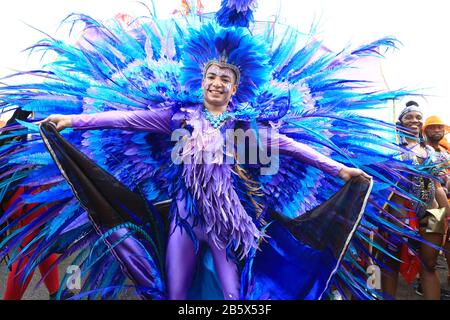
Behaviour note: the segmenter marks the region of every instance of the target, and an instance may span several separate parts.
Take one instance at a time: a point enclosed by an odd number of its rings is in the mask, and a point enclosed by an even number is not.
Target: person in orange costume
[[[446,125],[442,119],[437,116],[431,116],[426,119],[423,129],[426,139],[427,144],[435,150],[437,162],[441,164],[443,168],[442,173],[442,181],[441,183],[447,192],[447,198],[449,198],[450,182],[450,144],[444,136],[450,132],[450,126]],[[450,283],[450,231],[447,223],[447,229],[444,245],[444,251],[449,271],[448,278],[448,283]]]

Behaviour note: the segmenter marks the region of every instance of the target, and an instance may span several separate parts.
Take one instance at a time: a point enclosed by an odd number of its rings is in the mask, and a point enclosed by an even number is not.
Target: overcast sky
[[[419,101],[426,107],[426,116],[435,113],[440,115],[450,124],[450,60],[448,35],[443,30],[450,30],[450,19],[448,19],[448,0],[380,0],[376,1],[358,0],[261,0],[255,14],[257,19],[265,19],[279,12],[283,22],[293,25],[302,31],[307,31],[314,20],[320,19],[319,36],[329,48],[337,51],[350,44],[356,46],[386,35],[397,37],[403,44],[400,50],[390,53],[382,63],[382,71],[390,88],[427,88],[423,92],[434,96]],[[99,19],[107,19],[120,12],[135,15],[146,14],[146,9],[136,1],[122,0],[17,0],[0,2],[0,40],[2,44],[0,55],[0,76],[10,73],[12,68],[22,70],[37,67],[37,58],[30,59],[20,51],[43,37],[40,33],[29,27],[25,23],[60,38],[65,33],[56,31],[60,21],[70,13],[85,13]],[[180,8],[181,0],[155,0],[158,17],[170,17],[173,11]],[[221,0],[203,0],[206,11],[216,11]],[[145,3],[151,7],[151,1],[140,0]]]

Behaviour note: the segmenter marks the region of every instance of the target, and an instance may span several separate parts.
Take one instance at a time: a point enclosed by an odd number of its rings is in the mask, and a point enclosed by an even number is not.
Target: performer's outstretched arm
[[[161,108],[159,109],[154,109],[130,111],[111,111],[91,114],[69,115],[52,115],[41,122],[51,122],[55,123],[57,130],[61,130],[65,128],[86,129],[93,129],[112,128],[132,130],[157,132],[171,134],[171,126],[170,124],[173,112],[171,108]]]
[[[320,153],[314,149],[310,147],[305,144],[298,142],[293,139],[286,136],[282,134],[278,134],[278,141],[280,153],[289,155],[296,159],[316,167],[321,170],[334,176],[337,176],[342,169],[346,167],[346,166]]]
[[[365,178],[371,179],[371,177],[362,170],[348,167],[322,154],[314,149],[287,136],[278,132],[277,130],[270,129],[266,131],[262,130],[262,136],[265,136],[267,143],[272,147],[278,147],[280,154],[287,154],[300,161],[316,167],[325,172],[334,176],[338,176],[344,180],[347,181],[353,177],[364,175]]]

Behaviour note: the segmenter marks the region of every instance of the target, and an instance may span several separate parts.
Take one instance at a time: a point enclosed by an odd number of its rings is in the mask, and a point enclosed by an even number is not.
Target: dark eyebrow
[[[216,73],[212,72],[207,72],[206,76],[211,75],[218,76]],[[222,78],[226,78],[231,80],[231,77],[227,75],[223,75],[219,76]]]

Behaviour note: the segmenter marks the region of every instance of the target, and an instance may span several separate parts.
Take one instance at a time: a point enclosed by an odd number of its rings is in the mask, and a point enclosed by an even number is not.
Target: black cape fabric
[[[267,228],[268,240],[262,243],[253,260],[246,287],[250,288],[246,295],[250,299],[277,299],[290,300],[294,299],[309,300],[323,299],[326,292],[330,287],[333,277],[336,273],[364,213],[365,206],[372,187],[372,181],[361,177],[356,177],[347,182],[335,195],[319,206],[299,217],[294,219],[287,219],[276,213],[272,214],[273,220]]]

